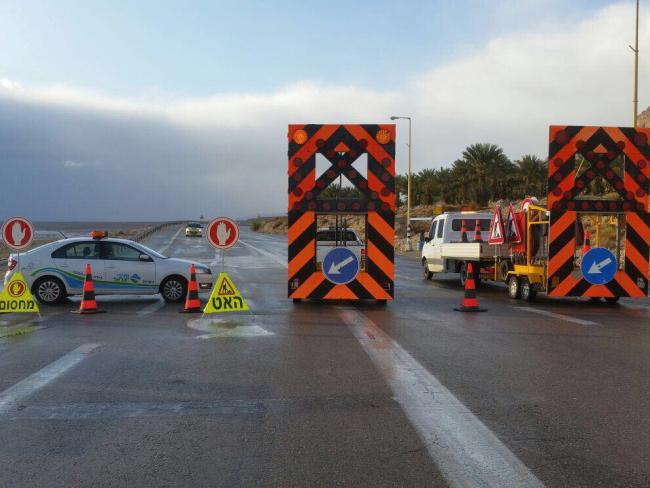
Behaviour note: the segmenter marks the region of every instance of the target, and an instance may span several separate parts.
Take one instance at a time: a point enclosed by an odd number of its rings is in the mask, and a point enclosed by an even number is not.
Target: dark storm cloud
[[[1,217],[19,213],[35,220],[125,220],[195,218],[202,213],[206,215],[226,214],[238,217],[281,211],[286,200],[285,163],[283,155],[285,128],[279,129],[274,156],[269,153],[268,142],[262,149],[257,138],[262,136],[268,141],[269,134],[259,130],[235,131],[231,129],[188,128],[147,115],[32,102],[0,96],[0,161],[2,169],[2,189],[0,193]]]

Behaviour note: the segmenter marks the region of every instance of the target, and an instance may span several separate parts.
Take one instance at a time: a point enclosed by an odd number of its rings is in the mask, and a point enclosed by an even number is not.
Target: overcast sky
[[[414,170],[451,164],[471,142],[491,142],[501,145],[513,160],[528,152],[545,157],[549,124],[631,125],[632,52],[634,17],[633,3],[593,0],[337,1],[321,2],[273,1],[193,2],[191,6],[173,6],[171,2],[103,2],[3,0],[0,6],[0,218],[18,214],[36,220],[160,220],[225,214],[237,218],[286,212],[286,131],[288,123],[386,123],[391,115],[412,115]],[[642,0],[640,79],[640,109],[650,104],[646,82],[650,74],[650,60],[645,55],[650,39],[650,2]],[[398,124],[398,172],[406,171],[405,124]]]

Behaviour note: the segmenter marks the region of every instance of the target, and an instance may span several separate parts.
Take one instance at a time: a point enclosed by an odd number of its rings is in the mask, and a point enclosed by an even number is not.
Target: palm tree
[[[483,206],[492,200],[506,196],[508,186],[507,179],[512,173],[513,165],[498,145],[484,143],[478,143],[467,147],[463,154],[463,159],[468,165],[468,173],[465,178],[471,188],[475,202]]]
[[[530,196],[542,196],[546,192],[547,174],[547,162],[534,155],[523,155],[519,160],[515,161],[517,177],[517,187],[515,190],[516,194],[521,197]]]

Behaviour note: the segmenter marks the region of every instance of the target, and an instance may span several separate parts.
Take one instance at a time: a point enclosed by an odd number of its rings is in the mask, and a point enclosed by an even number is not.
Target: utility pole
[[[411,117],[401,116],[391,116],[390,120],[404,119],[408,120],[408,161],[407,184],[407,199],[406,232],[406,251],[412,251],[411,236],[411,223],[410,219],[411,197],[411,148],[412,144],[411,133]]]

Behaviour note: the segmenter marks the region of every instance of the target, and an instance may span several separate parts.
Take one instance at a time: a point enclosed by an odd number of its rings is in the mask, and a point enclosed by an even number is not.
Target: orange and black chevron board
[[[650,251],[650,217],[648,211],[648,195],[650,188],[650,129],[640,129],[617,127],[570,126],[550,126],[548,204],[550,211],[549,249],[547,277],[547,288],[549,296],[620,297],[646,297],[648,292],[649,257]],[[595,285],[589,283],[575,266],[576,226],[578,214],[582,212],[592,214],[616,214],[625,217],[625,232],[624,263],[608,283]],[[609,200],[591,199],[585,193],[588,183],[601,176],[613,188],[617,198]],[[578,176],[575,159],[578,154],[583,156],[587,165]]]
[[[288,126],[288,297],[295,299],[325,299],[342,300],[367,299],[390,300],[394,295],[395,147],[395,125],[308,124]],[[367,214],[366,245],[366,267],[348,284],[336,284],[328,280],[322,271],[317,270],[316,253],[317,213]],[[344,175],[360,192],[362,198],[341,200],[319,199],[319,194],[340,176]],[[330,164],[330,168],[317,177],[316,172],[316,154],[322,154]],[[367,154],[367,179],[354,168],[353,163],[363,154]]]

